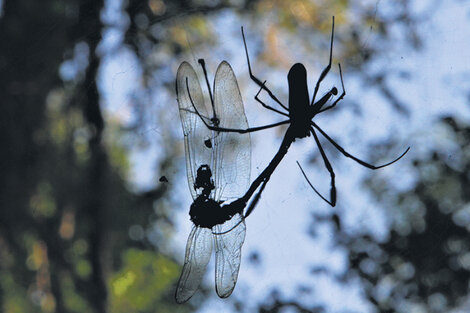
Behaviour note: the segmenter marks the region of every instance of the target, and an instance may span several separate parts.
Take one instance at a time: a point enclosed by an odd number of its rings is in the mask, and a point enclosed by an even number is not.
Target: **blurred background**
[[[0,312],[29,312],[284,312],[470,312],[470,144],[470,5],[466,0],[436,1],[256,0],[143,1],[127,0],[0,0],[0,287]],[[322,85],[320,95],[340,83],[337,64],[341,62],[347,96],[336,108],[317,117],[316,122],[350,153],[376,165],[391,160],[411,146],[410,152],[396,164],[373,172],[344,157],[326,141],[323,145],[335,170],[338,200],[333,209],[312,192],[294,161],[300,161],[312,182],[323,194],[328,194],[330,179],[312,137],[296,142],[272,177],[256,209],[248,219],[238,284],[229,299],[218,299],[214,289],[214,265],[212,259],[200,289],[187,304],[177,305],[173,297],[183,262],[185,245],[191,226],[188,213],[191,202],[185,171],[183,139],[174,86],[176,69],[184,59],[196,66],[198,57],[206,60],[211,81],[217,65],[226,59],[237,75],[250,127],[281,121],[278,115],[261,107],[253,98],[258,89],[248,76],[240,29],[243,25],[254,72],[286,105],[288,95],[286,75],[292,63],[301,62],[307,67],[310,91],[328,60],[332,15],[336,22],[332,70]],[[278,149],[286,127],[252,134],[252,179],[259,175]],[[266,93],[261,99],[273,105]]]

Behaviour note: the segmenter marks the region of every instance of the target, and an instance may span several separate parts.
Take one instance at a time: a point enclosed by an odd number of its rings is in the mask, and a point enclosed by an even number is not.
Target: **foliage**
[[[0,41],[9,45],[2,44],[0,50],[2,112],[1,129],[2,142],[7,147],[1,155],[2,173],[0,197],[2,205],[0,216],[0,307],[2,312],[104,312],[126,298],[116,299],[108,295],[112,285],[110,278],[123,269],[118,261],[121,253],[156,251],[140,255],[155,258],[160,271],[155,273],[159,283],[148,288],[158,287],[161,293],[170,292],[178,270],[176,264],[154,248],[145,237],[133,241],[128,234],[130,227],[138,225],[147,229],[160,214],[153,213],[153,205],[165,192],[167,186],[161,185],[141,194],[128,190],[129,164],[129,147],[125,143],[123,134],[112,120],[104,122],[97,85],[97,72],[101,60],[95,54],[103,25],[100,21],[100,13],[103,3],[99,1],[25,1],[3,1],[3,15],[0,19]],[[62,64],[79,41],[85,42],[89,53],[85,66],[78,67],[76,75],[63,80],[58,74]],[[167,301],[157,298],[152,304],[172,307]],[[140,312],[155,312],[155,308],[148,307]],[[171,165],[165,157],[161,159],[167,166]],[[171,273],[161,272],[166,268]]]
[[[110,300],[111,306],[110,311],[118,313],[137,312],[172,312],[176,309],[165,299],[173,298],[168,296],[168,286],[172,284],[178,277],[180,269],[175,263],[162,255],[149,251],[145,251],[134,249],[128,249],[123,256],[123,263],[121,269],[110,278],[111,294]]]
[[[382,186],[376,190],[380,202],[387,203],[386,210],[392,212],[391,217],[392,225],[389,236],[385,242],[379,242],[372,237],[364,236],[353,238],[342,238],[350,253],[350,265],[353,273],[358,273],[364,282],[368,298],[383,312],[410,312],[413,308],[428,312],[447,312],[453,309],[458,309],[467,299],[470,276],[470,246],[467,239],[469,231],[468,222],[470,217],[469,198],[470,179],[468,175],[470,168],[470,156],[468,144],[470,137],[470,127],[452,117],[443,117],[436,132],[443,132],[445,140],[450,140],[459,147],[450,154],[437,148],[428,155],[413,162],[418,176],[416,186],[405,192],[396,192],[387,182],[371,180],[370,186]]]

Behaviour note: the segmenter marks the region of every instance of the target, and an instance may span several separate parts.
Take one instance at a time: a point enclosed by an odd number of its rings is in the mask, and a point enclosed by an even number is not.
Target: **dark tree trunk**
[[[92,269],[90,281],[88,282],[87,297],[92,307],[100,313],[105,313],[107,309],[107,294],[103,255],[105,250],[104,243],[107,230],[106,218],[107,196],[106,183],[109,171],[106,153],[101,141],[104,124],[100,106],[100,100],[97,85],[97,75],[100,63],[100,59],[96,50],[101,38],[101,33],[103,26],[100,19],[100,12],[103,6],[103,1],[89,0],[81,2],[79,21],[76,31],[82,34],[88,44],[90,53],[89,64],[81,92],[85,97],[78,96],[78,103],[82,108],[84,116],[92,134],[89,140],[90,156],[86,183],[89,187],[84,209],[89,228],[88,241],[90,245],[89,258]]]

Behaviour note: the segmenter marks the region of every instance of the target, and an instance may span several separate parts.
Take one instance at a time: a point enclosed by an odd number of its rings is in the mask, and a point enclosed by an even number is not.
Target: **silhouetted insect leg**
[[[266,80],[265,80],[257,93],[254,98],[257,102],[258,102],[264,107],[267,109],[271,110],[287,117],[289,117],[289,114],[283,112],[273,108],[273,107],[267,105],[262,101],[258,97],[259,93],[262,91],[264,86],[265,86]]]
[[[392,164],[396,162],[400,159],[409,151],[410,147],[406,149],[407,150],[394,160],[385,164],[379,166],[375,166],[368,163],[355,157],[349,153],[347,152],[338,144],[331,138],[317,125],[313,122],[312,121],[312,126],[316,128],[332,145],[345,156],[352,159],[363,166],[374,170],[385,167]]]
[[[179,110],[184,111],[190,113],[199,115],[200,118],[204,120],[204,119],[209,121],[213,120],[212,119],[199,113],[197,110],[195,111],[189,109],[183,108],[179,108]]]
[[[330,46],[329,61],[328,65],[324,68],[319,78],[316,83],[311,103],[312,106],[314,104],[316,95],[318,91],[320,84],[322,81],[326,76],[330,70],[331,69],[332,59],[333,40],[334,38],[334,17],[333,15],[332,22],[332,29]]]
[[[281,102],[270,90],[270,89],[265,86],[264,83],[261,83],[261,80],[256,77],[252,72],[251,67],[248,51],[245,38],[243,27],[241,27],[242,36],[244,44],[247,61],[249,72],[250,78],[259,86],[267,92],[272,99],[288,112],[289,112],[288,108],[284,105]]]
[[[201,66],[202,67],[205,79],[209,94],[212,107],[214,115],[215,115],[215,111],[214,102],[210,86],[206,69],[205,64],[205,63],[204,59],[199,59],[198,62]]]
[[[278,126],[281,125],[290,123],[290,120],[287,120],[276,123],[258,127],[254,127],[245,129],[235,129],[227,128],[212,126],[207,123],[204,118],[199,112],[196,107],[191,96],[190,90],[189,89],[188,80],[186,77],[186,86],[190,101],[196,113],[200,118],[207,128],[214,131],[225,132],[247,133],[253,132]]]
[[[324,108],[319,111],[319,113],[323,112],[332,108],[340,101],[343,99],[346,94],[343,79],[342,72],[340,64],[338,64],[339,67],[340,77],[342,88],[342,93],[331,105]]]
[[[334,207],[336,203],[336,197],[335,178],[335,174],[333,169],[322,147],[317,135],[316,134],[313,128],[310,129],[310,130],[314,138],[319,150],[325,165],[325,166],[330,174],[330,179],[331,183],[330,188],[330,200],[328,200],[320,194],[309,180],[307,176],[301,166],[299,162],[297,160],[297,163],[304,177],[307,181],[310,186],[315,192],[320,197],[331,206]]]

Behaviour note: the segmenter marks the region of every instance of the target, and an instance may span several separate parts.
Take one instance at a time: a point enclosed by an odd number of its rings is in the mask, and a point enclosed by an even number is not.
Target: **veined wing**
[[[245,223],[241,215],[237,213],[237,214],[223,224],[214,226],[212,230],[215,240],[216,262],[216,270],[215,274],[216,284],[216,291],[219,297],[225,298],[231,295],[237,281],[241,258],[241,248],[245,238],[246,228]]]
[[[204,117],[208,117],[200,84],[196,73],[191,65],[187,62],[183,62],[178,69],[176,83],[177,101],[178,101],[180,117],[182,124],[184,136],[187,175],[189,188],[194,200],[197,196],[194,186],[197,170],[203,164],[211,165],[212,150],[205,145],[204,141],[212,137],[212,133],[204,124],[196,113],[191,102],[191,98],[199,113]]]
[[[177,303],[183,303],[190,299],[197,289],[204,275],[206,268],[211,256],[213,244],[212,232],[211,229],[194,226],[193,227],[187,242],[185,260],[181,276],[178,282],[175,298]]]
[[[249,133],[244,134],[229,132],[220,132],[215,135],[214,141],[215,145],[215,155],[214,178],[216,189],[215,200],[218,201],[221,199],[226,200],[238,198],[245,193],[249,185],[251,165],[251,146]],[[214,98],[215,114],[220,123],[219,126],[225,128],[247,129],[248,125],[241,96],[236,78],[230,65],[225,61],[220,63],[217,69],[214,81]]]

